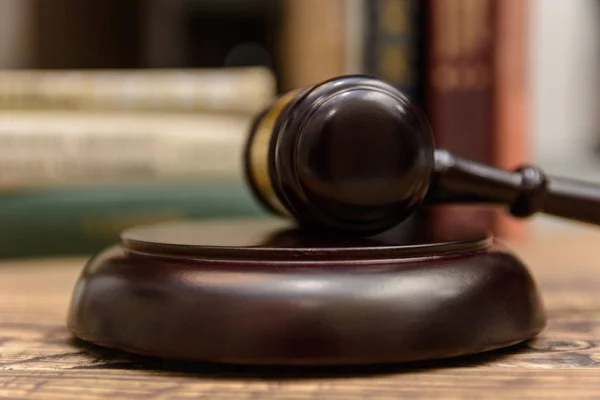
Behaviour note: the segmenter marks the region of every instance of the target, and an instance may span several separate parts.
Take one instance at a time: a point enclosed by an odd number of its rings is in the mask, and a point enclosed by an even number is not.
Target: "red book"
[[[528,19],[535,0],[496,0],[498,4],[497,9],[497,43],[495,47],[494,86],[495,136],[493,157],[493,163],[501,168],[512,169],[530,161],[531,148],[530,137],[529,81],[527,71],[529,49],[527,45]],[[495,219],[495,230],[499,236],[514,237],[522,237],[526,235],[528,225],[526,221],[502,216]]]
[[[428,43],[426,47],[428,68],[426,80],[426,106],[431,122],[437,147],[445,148],[460,156],[504,168],[513,168],[524,161],[527,133],[526,129],[525,76],[524,42],[527,0],[429,0],[427,10]],[[500,236],[519,236],[524,231],[501,210],[469,205],[456,207],[435,207],[430,210],[427,217],[432,227],[458,224],[487,229]]]

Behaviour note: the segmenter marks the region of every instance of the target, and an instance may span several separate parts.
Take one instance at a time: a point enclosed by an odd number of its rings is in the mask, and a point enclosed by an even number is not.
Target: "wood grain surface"
[[[600,232],[583,228],[564,234],[547,234],[525,243],[509,243],[529,265],[540,286],[549,315],[549,325],[542,335],[530,342],[499,351],[435,362],[344,368],[272,368],[177,362],[130,355],[87,345],[73,338],[65,328],[65,316],[72,288],[83,263],[83,259],[21,260],[0,262],[0,399],[90,399],[94,398],[205,399],[260,399],[337,400],[430,399],[600,399]]]

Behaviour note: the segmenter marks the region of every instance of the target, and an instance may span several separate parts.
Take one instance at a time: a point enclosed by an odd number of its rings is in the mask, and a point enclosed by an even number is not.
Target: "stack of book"
[[[121,230],[132,225],[175,219],[259,214],[263,212],[250,193],[243,180],[242,153],[252,116],[265,107],[275,94],[275,79],[270,70],[260,67],[205,69],[83,70],[0,70],[0,257],[90,253],[116,241]]]

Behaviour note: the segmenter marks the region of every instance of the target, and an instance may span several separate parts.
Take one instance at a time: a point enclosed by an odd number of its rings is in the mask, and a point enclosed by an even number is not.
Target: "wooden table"
[[[25,260],[0,263],[0,398],[20,399],[27,398],[63,398],[84,399],[102,397],[122,398],[183,399],[290,399],[358,400],[443,398],[448,399],[600,399],[600,232],[582,229],[566,234],[553,234],[525,243],[511,244],[529,265],[541,288],[549,315],[549,325],[541,336],[529,343],[498,351],[445,361],[399,365],[341,368],[298,369],[290,368],[259,368],[164,361],[89,346],[73,339],[65,327],[65,313],[72,288],[83,263],[82,259],[56,260]]]

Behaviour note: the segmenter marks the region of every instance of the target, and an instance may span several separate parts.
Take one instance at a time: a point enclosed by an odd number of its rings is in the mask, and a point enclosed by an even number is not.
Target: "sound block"
[[[343,365],[400,362],[449,357],[485,351],[510,345],[532,338],[545,327],[546,318],[536,286],[526,267],[506,248],[486,233],[461,230],[416,236],[397,229],[367,238],[344,237],[323,232],[296,229],[283,219],[260,219],[170,223],[132,228],[123,233],[119,244],[100,253],[88,262],[74,289],[68,317],[68,327],[78,338],[103,346],[156,357],[232,363],[292,365]]]

